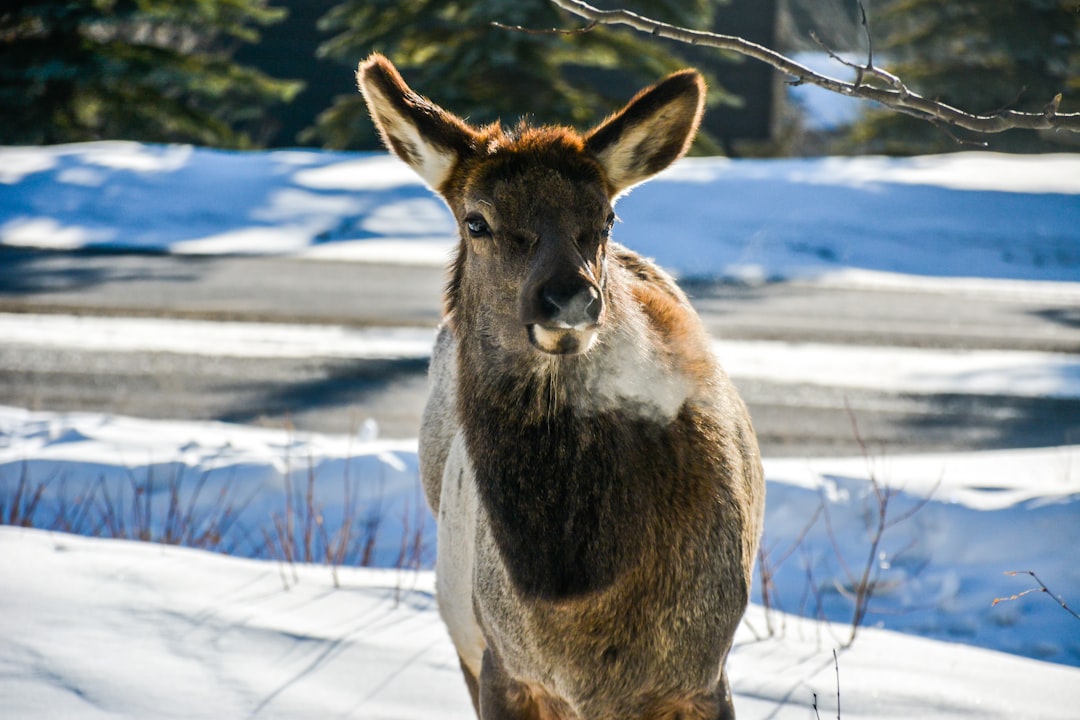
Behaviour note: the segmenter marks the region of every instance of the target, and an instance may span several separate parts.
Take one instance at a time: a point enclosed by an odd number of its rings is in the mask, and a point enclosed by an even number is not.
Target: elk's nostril
[[[565,300],[560,301],[556,295],[545,289],[541,294],[540,302],[541,308],[541,313],[544,318],[549,320],[557,318],[562,310]]]
[[[598,292],[593,286],[577,287],[570,288],[557,288],[547,287],[542,290],[539,296],[538,309],[542,319],[567,326],[575,326],[583,324],[596,324],[603,306]]]
[[[594,323],[598,321],[602,305],[598,292],[593,287],[587,288],[588,300],[585,306],[584,311],[589,320]]]

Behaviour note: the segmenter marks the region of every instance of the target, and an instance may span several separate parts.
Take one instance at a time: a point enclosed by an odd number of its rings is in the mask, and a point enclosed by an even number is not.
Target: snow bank
[[[1080,599],[1080,573],[1072,549],[1080,546],[1080,447],[864,459],[768,460],[765,569],[772,578],[767,586],[759,576],[754,600],[791,613],[843,623],[852,619],[856,589],[863,572],[876,589],[864,623],[1080,667],[1080,636],[1076,621],[1044,594],[993,605],[994,598],[1010,596],[1034,585],[1029,578],[1006,576],[1007,571],[1031,569],[1065,598]],[[415,441],[379,441],[370,427],[353,436],[333,436],[210,423],[149,421],[91,414],[55,414],[0,407],[0,507],[33,517],[35,527],[69,529],[83,534],[164,540],[256,558],[284,560],[305,559],[387,567],[431,567],[435,548],[435,523],[426,510],[418,479]],[[885,531],[874,545],[879,509],[874,483],[888,496]]]
[[[619,202],[615,238],[682,275],[760,279],[843,277],[850,270],[863,271],[862,284],[892,276],[963,277],[1062,282],[1080,282],[1080,157],[1073,155],[1013,156],[986,152],[900,159],[875,157],[774,160],[686,159]],[[385,154],[301,151],[237,152],[125,142],[102,142],[56,146],[0,148],[0,245],[62,248],[104,247],[190,253],[284,253],[326,259],[443,265],[454,245],[455,225],[446,209],[403,164]]]
[[[419,486],[415,440],[377,440],[374,423],[364,424],[354,436],[330,436],[216,423],[152,421],[87,413],[50,414],[0,407],[0,507],[5,515],[32,516],[35,526],[86,534],[181,543],[247,557],[366,563],[381,567],[431,564],[435,554],[435,529]]]
[[[858,586],[864,572],[874,591],[865,623],[920,636],[969,644],[1080,666],[1080,623],[1044,593],[994,605],[994,600],[1038,586],[1029,576],[1007,576],[1010,571],[1033,571],[1064,598],[1080,598],[1080,570],[1071,549],[1080,545],[1080,446],[1042,449],[914,456],[766,461],[767,490],[764,568],[772,575],[771,604],[789,612],[837,621],[851,618]],[[882,516],[884,525],[879,544],[873,544]],[[754,589],[759,600],[762,596],[762,583]],[[881,498],[887,498],[883,517]]]

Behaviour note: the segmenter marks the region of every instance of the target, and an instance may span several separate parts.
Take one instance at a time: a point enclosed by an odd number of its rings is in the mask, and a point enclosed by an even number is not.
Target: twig
[[[1057,595],[1050,590],[1033,571],[1027,570],[1023,571],[1008,571],[1003,573],[1009,576],[1014,576],[1022,574],[1031,576],[1038,583],[1039,587],[1026,590],[1008,597],[998,597],[993,600],[992,606],[995,606],[1001,602],[1016,600],[1032,592],[1042,592],[1047,594],[1051,597],[1065,610],[1075,618],[1080,620],[1080,614],[1070,608],[1062,597]]]
[[[6,523],[10,525],[19,525],[29,527],[34,526],[34,517],[39,503],[49,481],[39,482],[31,492],[28,463],[24,460],[21,465],[18,483],[7,514]],[[3,501],[0,498],[0,524],[4,524]],[[27,493],[31,493],[29,499],[25,498]]]
[[[858,0],[857,4],[860,12],[860,21],[866,38],[867,46],[867,67],[873,67],[873,42],[866,11],[865,6],[862,0]]]
[[[848,592],[837,583],[837,589],[852,600],[854,607],[851,622],[851,632],[843,647],[849,647],[854,643],[858,631],[870,610],[870,604],[875,594],[880,588],[880,572],[879,553],[885,533],[900,523],[907,521],[927,505],[941,480],[940,476],[932,491],[906,512],[896,517],[889,517],[890,502],[898,494],[889,484],[880,482],[874,468],[868,446],[860,431],[855,414],[845,396],[844,403],[849,419],[853,436],[860,449],[866,464],[874,500],[876,513],[872,516],[868,510],[865,522],[869,537],[869,547],[865,561],[857,578],[845,560],[832,525],[830,515],[823,499],[822,506],[827,535],[852,590]],[[911,547],[893,553],[894,558]]]
[[[820,643],[820,623],[829,621],[825,613],[823,599],[813,574],[813,565],[808,551],[804,548],[801,548],[804,572],[806,577],[806,582],[804,586],[806,591],[800,601],[800,614],[806,616],[805,607],[808,596],[812,594],[815,605],[814,610],[814,618],[819,621],[818,627],[819,629],[819,645]]]
[[[840,693],[839,670],[837,652],[833,649],[834,666],[836,674],[837,704],[837,720],[841,720],[840,697]],[[815,719],[820,720],[820,716],[818,704],[818,697],[816,692],[812,693],[813,698],[812,707]]]
[[[660,22],[623,9],[600,10],[581,0],[550,0],[557,6],[592,23],[627,26],[644,33],[697,46],[705,46],[735,52],[763,62],[795,78],[797,84],[809,83],[842,95],[873,101],[899,112],[984,134],[998,133],[1012,129],[1080,131],[1080,113],[1058,113],[1060,98],[1055,96],[1040,112],[1033,113],[1007,110],[988,115],[973,114],[938,101],[928,99],[907,89],[899,79],[872,66],[872,54],[868,66],[874,68],[872,74],[888,83],[889,89],[847,82],[823,75],[768,47],[734,36],[689,29]]]
[[[837,720],[840,720],[841,716],[841,706],[840,683],[839,667],[838,664],[837,651],[833,649],[833,654],[836,677],[837,701]]]
[[[830,48],[817,36],[816,32],[811,31],[810,36],[829,57],[839,63],[856,71],[856,78],[854,84],[856,88],[865,87],[864,79],[866,75],[880,79],[902,95],[906,97],[912,94],[905,84],[895,75],[875,66],[872,57],[872,51],[870,51],[866,65],[859,65],[845,59]]]
[[[777,633],[772,621],[773,610],[783,610],[779,603],[779,597],[775,588],[775,573],[797,549],[802,546],[812,528],[821,516],[824,509],[824,500],[822,500],[808,522],[797,536],[775,562],[771,559],[776,549],[766,550],[765,543],[765,536],[763,535],[758,554],[758,567],[761,584],[762,605],[765,611],[766,627],[768,636],[773,638]]]

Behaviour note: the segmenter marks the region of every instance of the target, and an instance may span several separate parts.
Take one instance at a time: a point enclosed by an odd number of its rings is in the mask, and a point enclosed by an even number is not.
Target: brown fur
[[[764,488],[756,440],[745,407],[711,352],[709,339],[687,299],[669,275],[608,237],[616,197],[683,155],[700,121],[704,85],[694,71],[679,72],[636,96],[625,108],[583,135],[566,128],[474,128],[411,91],[386,59],[375,55],[360,65],[359,83],[386,144],[445,198],[462,233],[446,292],[447,322],[441,330],[432,361],[432,389],[421,431],[421,471],[428,500],[439,521],[438,598],[480,718],[545,720],[711,720],[734,717],[723,665],[748,599],[763,510]]]

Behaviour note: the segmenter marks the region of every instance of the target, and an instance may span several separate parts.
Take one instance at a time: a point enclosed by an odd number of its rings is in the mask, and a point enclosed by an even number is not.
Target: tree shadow
[[[1052,307],[1029,312],[1030,314],[1068,328],[1080,328],[1080,307]]]
[[[918,397],[921,401],[931,403],[927,411],[909,415],[899,420],[900,426],[917,438],[924,438],[928,444],[976,450],[1008,448],[1024,448],[1047,447],[1080,443],[1080,399],[1064,398],[947,394]]]
[[[181,259],[151,252],[137,253],[97,249],[89,250],[59,251],[0,246],[0,296],[9,297],[65,292],[77,292],[108,284],[153,280],[176,282],[193,282],[198,280],[209,258],[189,257]],[[145,256],[162,257],[161,263],[147,263]],[[140,262],[129,262],[133,255],[143,257]]]
[[[267,381],[249,389],[245,399],[219,415],[216,419],[226,422],[244,423],[276,417],[284,421],[296,415],[314,412],[326,412],[354,407],[366,407],[369,415],[378,398],[394,403],[399,411],[409,401],[396,401],[382,396],[393,395],[394,386],[411,381],[423,381],[427,374],[428,358],[371,359],[326,364],[326,374],[298,382]],[[422,405],[422,397],[416,401]]]

